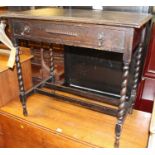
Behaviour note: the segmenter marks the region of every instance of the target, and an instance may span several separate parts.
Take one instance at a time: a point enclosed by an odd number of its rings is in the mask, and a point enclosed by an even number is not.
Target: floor
[[[77,106],[64,101],[38,94],[36,94],[29,97],[27,101],[27,104],[29,115],[27,118],[22,115],[22,110],[21,105],[18,99],[11,102],[0,109],[1,128],[4,141],[4,147],[102,147],[109,148],[113,147],[115,134],[114,133],[116,118]],[[124,148],[143,148],[147,147],[147,144],[149,132],[149,126],[151,114],[134,110],[133,114],[128,116],[125,122],[120,142],[120,147]],[[44,136],[46,132],[48,132],[48,136]],[[28,135],[34,139],[29,139]],[[5,142],[6,139],[11,142]],[[40,138],[37,143],[38,136]],[[49,139],[52,137],[52,140]],[[8,120],[8,124],[6,123]],[[15,138],[17,142],[15,142]],[[28,142],[26,142],[26,138]]]

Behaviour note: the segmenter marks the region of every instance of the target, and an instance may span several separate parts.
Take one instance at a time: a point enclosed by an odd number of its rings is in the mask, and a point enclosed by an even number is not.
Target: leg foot
[[[132,106],[129,110],[129,114],[133,114],[133,108]]]
[[[116,134],[114,146],[115,148],[119,148],[119,145],[120,137],[122,129],[122,125],[120,124],[116,124],[115,129],[115,136]]]
[[[116,138],[115,141],[114,146],[115,148],[119,148],[119,139]]]
[[[25,116],[29,116],[28,115],[26,104],[26,98],[25,93],[20,93],[23,95],[20,95],[20,100],[22,104],[23,112],[24,117]]]
[[[28,116],[28,113],[26,108],[23,108],[23,114],[24,116]]]

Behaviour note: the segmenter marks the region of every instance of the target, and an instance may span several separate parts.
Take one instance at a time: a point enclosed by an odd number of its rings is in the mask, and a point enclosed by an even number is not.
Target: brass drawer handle
[[[25,25],[23,31],[22,33],[21,31],[21,35],[25,35],[25,33],[28,34],[30,33],[30,27],[27,25]]]
[[[57,30],[46,29],[45,31],[48,33],[56,34],[60,35],[64,35],[77,37],[79,35],[77,33],[73,32],[64,32]]]
[[[103,44],[104,40],[104,32],[102,32],[98,34],[98,39],[97,37],[98,41],[98,45],[100,48]]]

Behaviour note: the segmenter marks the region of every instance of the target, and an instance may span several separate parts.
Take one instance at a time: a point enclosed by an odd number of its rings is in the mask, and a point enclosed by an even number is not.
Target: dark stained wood
[[[4,6],[0,6],[0,14],[4,13],[8,11],[8,7]]]
[[[19,12],[14,13],[12,12],[1,15],[2,18],[9,18],[11,26],[12,26],[13,36],[19,39],[35,40],[36,41],[53,43],[84,47],[93,48],[101,50],[115,51],[116,52],[124,53],[124,60],[130,62],[131,56],[132,51],[140,41],[140,37],[135,36],[141,36],[141,34],[143,27],[151,18],[151,15],[147,14],[132,13],[124,12],[126,13],[118,12],[113,12],[107,11],[109,12],[90,10],[73,10],[63,9],[49,8],[47,9],[42,9]],[[82,21],[78,19],[84,19]],[[140,29],[134,29],[138,27]]]
[[[1,17],[5,17],[18,18],[33,19],[46,20],[72,22],[80,23],[84,23],[99,24],[116,26],[131,27],[139,28],[143,25],[149,20],[150,20],[152,16],[147,14],[132,13],[126,12],[114,12],[110,11],[92,10],[68,9],[51,8],[47,8],[45,9],[40,9],[27,11],[19,12],[14,12],[3,14],[2,13]]]
[[[59,44],[97,49],[101,51],[111,51],[116,52],[123,53],[123,62],[124,66],[123,75],[122,88],[120,96],[120,104],[118,110],[118,119],[115,130],[116,135],[115,140],[116,147],[120,146],[119,145],[119,141],[121,133],[121,129],[124,121],[125,115],[127,115],[130,107],[126,101],[127,90],[128,76],[128,72],[134,49],[138,44],[143,45],[144,38],[142,34],[144,34],[146,25],[149,23],[152,16],[148,14],[129,13],[89,10],[56,9],[44,9],[28,11],[17,13],[11,13],[1,15],[2,19],[7,19],[10,24],[12,32],[12,37],[15,43],[19,39],[33,40],[41,42],[55,43]],[[26,108],[25,101],[24,92],[22,92],[23,96],[22,99],[24,107]],[[18,77],[19,81],[19,85],[23,82],[20,74]],[[136,33],[141,37],[136,37]],[[143,46],[142,45],[140,49],[141,51]],[[136,77],[138,72],[135,72]],[[133,99],[136,94],[135,92]],[[20,69],[17,71],[20,72]]]
[[[119,28],[111,26],[112,27],[100,25],[79,24],[73,23],[64,23],[44,21],[26,20],[20,20],[14,19],[13,22],[13,27],[15,27],[14,32],[15,37],[19,38],[23,38],[29,40],[41,41],[46,42],[50,42],[59,44],[63,44],[73,46],[77,46],[91,48],[96,48],[94,49],[113,51],[120,52],[124,52],[125,48],[125,43],[123,38],[124,38],[126,34],[125,34],[128,29],[123,28]]]
[[[132,34],[128,34],[129,29],[111,26],[95,25],[94,26],[90,25],[82,24],[78,25],[75,23],[65,23],[53,22],[45,21],[25,20],[14,19],[13,23],[13,27],[17,27],[14,29],[14,33],[15,37],[23,39],[32,40],[38,41],[45,42],[69,45],[72,46],[77,46],[90,48],[94,48],[100,50],[105,50],[109,51],[120,52],[120,53],[125,52],[126,46],[124,37],[127,36],[129,39]],[[135,41],[131,42],[131,47],[133,43],[133,49],[137,46],[140,41],[141,33],[142,29],[136,29],[134,32],[134,40]],[[26,27],[29,30],[25,30]],[[132,28],[131,31],[133,31]]]
[[[15,100],[4,106],[0,108],[0,122],[2,129],[2,134],[4,141],[4,147],[69,147],[101,147],[112,148],[114,139],[114,127],[116,120],[114,117],[99,113],[73,105],[55,98],[49,97],[42,95],[37,94],[29,97],[27,104],[28,104],[29,116],[25,118],[22,114],[21,108],[19,100]],[[127,119],[124,125],[122,135],[120,141],[120,147],[133,148],[143,148],[147,147],[148,134],[150,118],[151,114],[138,111],[135,110],[133,114],[129,117]]]

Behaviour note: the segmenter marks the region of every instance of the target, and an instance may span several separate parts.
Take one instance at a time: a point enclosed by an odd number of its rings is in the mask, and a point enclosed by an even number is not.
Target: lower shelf
[[[104,147],[109,148],[113,147],[114,139],[114,129],[116,121],[115,117],[110,116],[96,112],[64,102],[55,98],[42,95],[38,94],[34,94],[27,99],[27,105],[29,113],[28,117],[23,116],[20,102],[18,99],[11,102],[3,107],[0,108],[0,122],[1,130],[0,139],[3,139],[1,147],[65,147],[69,148],[74,147]],[[132,115],[128,115],[124,125],[122,135],[120,141],[120,147],[133,148],[143,148],[147,146],[148,134],[150,118],[151,115],[148,113],[137,111],[135,110]]]

